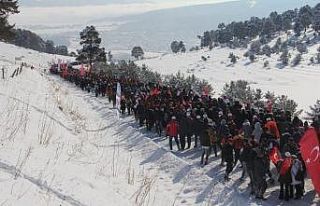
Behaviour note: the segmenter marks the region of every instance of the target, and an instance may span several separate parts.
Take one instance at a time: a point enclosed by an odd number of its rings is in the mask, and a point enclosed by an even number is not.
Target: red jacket
[[[173,120],[172,120],[167,124],[166,129],[166,134],[170,137],[177,137],[178,135],[179,129],[179,125],[177,121]]]

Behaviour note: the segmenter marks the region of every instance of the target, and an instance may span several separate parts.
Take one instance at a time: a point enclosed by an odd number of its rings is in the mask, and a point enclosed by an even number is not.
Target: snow
[[[168,140],[153,133],[146,132],[144,128],[139,128],[132,117],[124,117],[118,119],[115,111],[105,98],[96,98],[56,76],[52,76],[47,73],[48,63],[57,58],[71,60],[67,58],[44,54],[0,43],[0,65],[6,67],[6,80],[0,79],[0,205],[65,205],[82,206],[117,205],[121,206],[130,205],[253,205],[290,205],[285,203],[281,203],[277,198],[279,186],[272,186],[268,188],[267,193],[268,200],[263,203],[251,197],[246,189],[248,181],[239,183],[240,169],[236,168],[231,176],[232,180],[228,182],[223,182],[224,168],[219,166],[220,159],[212,156],[209,165],[203,168],[199,166],[200,154],[199,149],[187,150],[183,152],[168,152]],[[319,204],[319,199],[315,198],[311,183],[307,180],[306,190],[307,194],[303,200],[289,202],[294,206]],[[201,52],[181,55],[167,55],[162,57],[163,60],[175,62],[175,60],[184,58],[186,62],[179,62],[181,67],[186,64],[200,64],[191,61]],[[21,57],[29,65],[35,65],[34,71],[28,67],[24,67],[21,74],[13,78],[9,77],[16,67],[13,57]],[[295,72],[288,72],[281,70],[284,74],[296,73],[302,75],[301,70],[291,70]],[[235,70],[235,68],[225,68],[225,74],[229,70]],[[306,70],[303,75],[309,76]],[[262,79],[262,74],[256,77]],[[160,61],[158,59],[148,61]]]
[[[158,72],[162,74],[175,74],[179,71],[185,75],[189,75],[193,74],[199,78],[207,80],[213,87],[216,94],[220,94],[225,84],[231,81],[242,80],[247,80],[253,88],[261,88],[264,92],[271,91],[279,95],[286,95],[298,103],[298,109],[302,109],[309,112],[309,106],[314,105],[316,101],[320,96],[312,89],[320,88],[320,65],[308,65],[310,57],[316,55],[319,43],[309,48],[309,54],[303,54],[301,64],[295,67],[288,66],[279,70],[279,55],[274,54],[269,58],[265,56],[257,56],[258,59],[251,64],[249,59],[242,55],[247,51],[243,49],[215,48],[211,51],[206,49],[197,51],[189,52],[182,54],[169,54],[150,59],[135,62],[139,65],[145,64],[150,69]],[[232,65],[228,57],[231,51],[240,58],[236,64]],[[297,51],[289,50],[292,55],[291,61],[297,53]],[[264,68],[264,61],[269,61],[269,68]],[[202,56],[210,57],[206,62],[201,59]]]

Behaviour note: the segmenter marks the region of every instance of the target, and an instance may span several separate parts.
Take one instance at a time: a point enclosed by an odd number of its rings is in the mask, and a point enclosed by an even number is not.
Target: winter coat
[[[298,153],[298,149],[299,151],[297,144],[293,142],[294,143],[288,143],[284,145],[283,149],[283,153],[289,152],[291,154],[297,155]]]
[[[168,124],[166,128],[166,132],[167,132],[166,134],[170,137],[177,137],[178,135],[179,129],[179,125],[177,121],[173,120],[171,120]]]
[[[193,119],[191,117],[187,117],[183,115],[181,115],[180,122],[180,135],[185,137],[186,136],[192,136],[193,134]]]
[[[261,123],[260,122],[256,122],[254,126],[254,129],[252,133],[253,136],[255,141],[258,142],[260,142],[260,139],[263,132],[263,130],[261,126]]]
[[[211,142],[210,137],[207,129],[203,134],[203,135],[200,136],[200,140],[201,146],[208,147],[212,146],[211,145]]]
[[[245,147],[240,155],[240,159],[242,159],[246,164],[247,169],[249,170],[253,170],[254,166],[254,160],[257,154],[254,150],[253,148],[249,147],[246,148]]]
[[[220,140],[224,138],[227,138],[229,136],[230,132],[230,131],[227,125],[225,124],[221,124],[218,130],[218,131],[217,135]]]
[[[247,139],[251,138],[252,129],[249,121],[245,121],[242,126],[242,129],[244,133],[244,138]]]
[[[234,161],[233,146],[231,144],[227,143],[228,144],[224,144],[223,148],[223,152],[224,156],[226,162],[232,162]]]
[[[281,160],[277,163],[278,165],[279,177],[278,181],[283,184],[291,184],[292,180],[291,173],[292,161],[291,157],[287,157],[283,160]]]
[[[265,179],[265,176],[267,172],[268,166],[267,162],[265,158],[266,157],[260,157],[256,156],[253,160],[253,171],[254,179],[257,181],[261,181],[259,180]]]
[[[301,161],[298,159],[294,159],[292,163],[291,173],[292,179],[292,183],[290,184],[294,185],[298,185],[302,183],[303,177],[303,173],[302,169],[303,170]]]
[[[197,119],[196,121],[195,119],[193,126],[194,134],[197,136],[201,136],[204,132],[206,128],[204,122],[201,122],[203,121]]]
[[[210,138],[211,144],[216,144],[217,142],[217,137],[215,132],[213,128],[211,127],[210,126],[207,130],[208,134]]]
[[[243,148],[243,136],[239,135],[235,136],[233,139],[233,143],[234,149],[239,150]]]

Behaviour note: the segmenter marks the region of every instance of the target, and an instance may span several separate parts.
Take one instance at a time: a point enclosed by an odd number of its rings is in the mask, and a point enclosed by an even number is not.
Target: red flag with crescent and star
[[[318,137],[316,130],[313,128],[309,128],[306,132],[303,137],[300,141],[300,149],[302,157],[306,165],[307,170],[311,178],[316,192],[320,195],[320,151]]]
[[[274,165],[276,165],[279,160],[281,159],[280,152],[278,148],[279,147],[273,147],[269,154],[269,159],[271,160]]]

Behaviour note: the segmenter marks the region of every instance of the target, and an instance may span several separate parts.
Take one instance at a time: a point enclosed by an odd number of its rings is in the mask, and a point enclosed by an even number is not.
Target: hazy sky
[[[12,17],[12,21],[16,22],[17,25],[54,24],[71,24],[84,23],[91,20],[108,17],[115,17],[132,14],[136,14],[154,10],[186,6],[206,4],[211,4],[238,0],[20,0],[20,9],[21,13]]]
[[[206,4],[212,4],[233,1],[242,1],[247,3],[252,7],[263,1],[273,2],[283,1],[281,0],[19,0],[20,8],[20,14],[12,16],[10,20],[18,25],[16,26],[27,25],[50,25],[73,24],[84,24],[93,20],[103,18],[125,16],[125,15],[136,14],[155,10],[188,6]],[[288,8],[294,7],[298,7],[306,3],[320,2],[316,0],[301,0],[301,5],[300,3],[293,5],[288,5]]]

